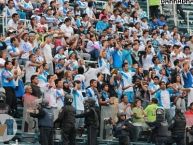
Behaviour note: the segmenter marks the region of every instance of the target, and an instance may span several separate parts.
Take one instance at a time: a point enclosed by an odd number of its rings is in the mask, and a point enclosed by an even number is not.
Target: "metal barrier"
[[[0,25],[2,26],[2,30],[1,30],[3,35],[5,36],[6,32],[8,28],[7,27],[8,22],[10,19],[6,16],[0,15]],[[19,20],[23,21],[25,26],[28,27],[30,23],[30,20],[25,19],[21,19]]]

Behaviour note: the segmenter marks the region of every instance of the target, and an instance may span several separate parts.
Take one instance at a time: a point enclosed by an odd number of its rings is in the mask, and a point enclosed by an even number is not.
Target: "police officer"
[[[119,138],[119,145],[130,145],[130,141],[132,137],[131,135],[134,133],[132,131],[134,126],[133,126],[129,120],[126,120],[126,114],[122,112],[117,114],[118,118],[118,122],[116,124],[114,129],[115,133],[115,136]]]
[[[38,125],[40,132],[40,144],[43,145],[53,145],[53,134],[54,118],[54,114],[52,109],[49,105],[48,101],[47,100],[43,100],[43,101],[38,108],[39,109],[32,110],[34,111],[29,110],[30,116],[37,118],[38,118]]]
[[[72,105],[73,100],[71,95],[68,94],[66,95],[64,100],[65,104],[63,108],[61,110],[56,121],[55,120],[55,124],[59,123],[62,130],[63,142],[65,143],[62,145],[74,145],[76,144],[75,140],[76,136],[75,121],[75,110],[73,106]]]
[[[76,118],[80,118],[85,117],[85,124],[87,128],[88,134],[88,145],[96,145],[97,143],[97,131],[99,127],[99,118],[96,107],[95,106],[95,100],[92,99],[92,98],[88,98],[90,99],[85,100],[85,112],[81,114],[76,115]]]
[[[157,108],[156,113],[156,121],[152,123],[150,123],[154,126],[153,133],[153,134],[155,138],[156,145],[167,145],[171,144],[169,142],[171,138],[171,134],[168,129],[169,128],[168,123],[165,118],[165,110],[162,108]]]
[[[185,143],[184,137],[185,135],[186,122],[184,114],[182,113],[180,109],[176,109],[175,117],[173,118],[172,123],[169,128],[172,132],[172,138],[177,145],[184,145]]]

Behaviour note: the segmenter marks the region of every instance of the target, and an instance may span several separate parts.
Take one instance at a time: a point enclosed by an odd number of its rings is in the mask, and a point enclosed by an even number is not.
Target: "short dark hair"
[[[158,103],[158,100],[156,98],[152,98],[151,101],[152,102],[156,104]]]
[[[13,18],[19,14],[15,13],[13,15],[12,13],[12,18]]]
[[[95,79],[91,79],[90,81],[90,85],[94,83],[93,82],[97,81]]]
[[[4,65],[5,68],[9,63],[10,63],[12,62],[7,60]]]
[[[97,75],[97,79],[100,75],[103,75],[100,71]]]
[[[36,55],[32,54],[30,55],[29,56],[29,60],[34,56]]]
[[[84,69],[81,65],[79,68],[78,66],[78,74],[83,74],[84,73]]]
[[[122,65],[122,69],[123,68],[127,65],[129,64],[126,62],[125,61]]]
[[[47,81],[48,80],[54,75],[48,75],[47,77]]]
[[[16,37],[12,37],[10,40],[11,44],[12,43],[17,39]]]
[[[55,82],[56,86],[60,80],[61,82],[61,79],[56,79]]]
[[[38,76],[36,75],[32,75],[31,78],[31,82]]]

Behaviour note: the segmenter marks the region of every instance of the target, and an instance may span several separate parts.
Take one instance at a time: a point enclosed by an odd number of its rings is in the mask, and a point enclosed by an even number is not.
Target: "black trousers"
[[[14,88],[10,87],[4,87],[6,95],[6,102],[9,106],[11,111],[16,111],[17,109],[17,101]]]
[[[53,145],[53,128],[49,127],[39,127],[40,131],[40,144],[43,145]]]
[[[158,18],[159,11],[158,7],[159,9],[159,5],[154,5],[156,6],[151,6],[149,7],[150,11],[150,17],[152,18],[153,17],[157,17]]]
[[[63,139],[64,145],[76,145],[76,131],[75,126],[67,126],[65,127],[64,127],[62,131],[63,137]]]
[[[172,143],[176,143],[178,145],[185,145],[185,133],[180,134],[180,133],[173,135],[172,138]]]
[[[87,127],[88,135],[88,145],[97,145],[97,128],[94,126],[89,126]]]
[[[130,145],[130,140],[129,136],[120,136],[119,139],[119,145]]]

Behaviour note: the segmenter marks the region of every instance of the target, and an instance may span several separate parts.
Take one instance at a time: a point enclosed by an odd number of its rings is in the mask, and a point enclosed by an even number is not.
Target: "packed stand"
[[[52,139],[52,131],[55,123],[61,121],[63,117],[69,117],[64,124],[64,119],[61,127],[70,129],[63,129],[63,137],[65,142],[69,141],[71,145],[75,144],[75,135],[76,130],[81,131],[85,124],[90,127],[89,134],[93,140],[89,141],[91,145],[95,145],[97,133],[96,129],[100,130],[98,135],[103,138],[105,125],[104,120],[114,125],[114,130],[116,130],[116,125],[126,119],[130,120],[134,126],[139,126],[134,135],[139,134],[139,130],[148,128],[147,122],[151,123],[156,121],[157,114],[156,110],[161,107],[164,110],[167,123],[171,125],[175,117],[180,113],[176,113],[176,109],[184,113],[188,122],[188,128],[193,125],[191,118],[186,117],[193,114],[193,36],[188,38],[182,35],[175,26],[170,32],[164,15],[148,19],[146,13],[140,7],[138,2],[134,1],[118,1],[108,0],[99,12],[96,1],[87,1],[83,0],[71,1],[59,1],[23,0],[19,1],[15,0],[9,0],[1,4],[1,13],[6,20],[7,35],[0,37],[0,44],[1,54],[0,56],[1,86],[5,90],[6,102],[10,107],[9,114],[15,117],[19,117],[17,113],[17,103],[20,99],[23,103],[24,109],[23,116],[24,120],[23,127],[23,132],[35,132],[39,126],[40,136],[40,141],[42,145],[51,145]],[[45,115],[36,116],[39,104],[43,99],[44,112],[53,114],[51,118]],[[174,142],[181,137],[180,145],[183,145],[184,136],[178,134],[177,138],[174,137]],[[76,111],[76,116],[74,116],[72,107],[66,107],[71,104]],[[39,125],[34,128],[34,118]],[[95,108],[87,112],[88,106]],[[182,130],[182,135],[185,131],[185,126]],[[85,106],[86,102],[92,104]],[[74,123],[76,117],[76,121],[75,125],[69,125]],[[117,134],[121,143],[121,137]],[[47,144],[44,142],[49,138]],[[126,142],[130,141],[127,137]],[[69,137],[67,134],[73,134]]]

